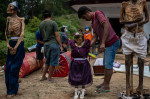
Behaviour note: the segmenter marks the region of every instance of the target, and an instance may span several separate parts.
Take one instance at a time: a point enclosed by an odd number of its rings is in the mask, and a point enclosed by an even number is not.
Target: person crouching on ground
[[[85,87],[91,85],[93,81],[92,79],[91,68],[90,64],[87,59],[88,54],[89,52],[90,44],[90,40],[88,40],[88,39],[84,41],[84,39],[83,35],[82,35],[78,33],[76,33],[74,37],[74,40],[69,40],[68,46],[69,44],[71,47],[71,55],[73,58],[70,65],[69,76],[69,81],[68,79],[69,84],[70,84],[75,87],[75,90],[74,99],[77,99],[79,96],[80,93],[80,99],[83,99],[85,94]],[[82,87],[81,93],[78,89],[80,87]]]

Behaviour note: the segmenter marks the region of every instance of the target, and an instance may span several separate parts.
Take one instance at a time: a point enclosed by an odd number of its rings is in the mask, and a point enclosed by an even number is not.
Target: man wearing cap
[[[111,25],[106,17],[102,11],[100,11],[92,12],[88,7],[84,6],[83,6],[79,8],[78,13],[78,17],[81,18],[82,18],[88,21],[92,21],[93,33],[94,33],[93,37],[94,35],[91,45],[93,45],[95,43],[98,38],[99,38],[100,42],[100,52],[104,52],[104,60],[103,62],[105,66],[105,70],[104,79],[103,83],[98,86],[96,87],[98,87],[96,91],[96,92],[101,93],[105,92],[109,92],[110,88],[109,86],[110,82],[113,72],[113,64],[118,47],[119,49],[120,42],[119,38],[114,31]]]

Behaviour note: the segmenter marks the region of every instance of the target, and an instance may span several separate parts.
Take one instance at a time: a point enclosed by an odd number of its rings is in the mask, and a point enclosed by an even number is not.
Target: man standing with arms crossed
[[[42,36],[44,44],[44,49],[46,60],[45,66],[43,72],[41,80],[42,81],[47,79],[49,82],[53,82],[52,78],[51,80],[53,73],[53,72],[55,68],[55,66],[59,66],[58,65],[59,60],[60,48],[62,52],[62,46],[59,35],[58,30],[57,23],[55,21],[51,20],[51,12],[47,10],[46,9],[43,13],[44,20],[41,22],[39,27],[39,31]],[[45,75],[46,75],[46,73],[48,70],[49,68],[49,71],[48,80]]]

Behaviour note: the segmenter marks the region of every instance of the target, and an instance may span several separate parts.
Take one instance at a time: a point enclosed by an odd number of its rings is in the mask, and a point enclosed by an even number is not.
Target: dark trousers
[[[7,93],[8,95],[17,94],[19,86],[18,81],[19,77],[19,73],[21,66],[23,62],[24,57],[25,57],[24,42],[21,42],[17,49],[17,51],[15,55],[11,55],[8,49],[8,53],[7,58],[5,69],[5,81],[7,89]],[[17,41],[10,41],[9,43],[11,47],[14,47],[16,45]]]

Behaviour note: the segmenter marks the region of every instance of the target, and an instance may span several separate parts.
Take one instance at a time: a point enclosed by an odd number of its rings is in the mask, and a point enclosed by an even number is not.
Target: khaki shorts
[[[134,33],[132,33],[126,30],[124,34],[123,34],[121,38],[122,42],[122,44],[123,54],[128,55],[133,54],[131,53],[135,53],[137,57],[142,59],[146,58],[147,52],[147,39],[144,32],[136,33],[134,36]]]

